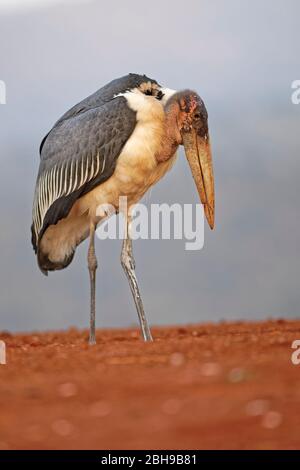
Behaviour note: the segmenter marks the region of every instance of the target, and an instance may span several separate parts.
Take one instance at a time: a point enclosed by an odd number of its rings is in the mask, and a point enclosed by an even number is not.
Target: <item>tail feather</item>
[[[48,257],[49,256],[41,251],[43,250],[38,249],[37,255],[38,265],[42,273],[47,276],[49,271],[61,270],[67,267],[72,261],[74,257],[75,251],[75,250],[70,254],[64,258],[64,260],[56,262],[51,261]]]

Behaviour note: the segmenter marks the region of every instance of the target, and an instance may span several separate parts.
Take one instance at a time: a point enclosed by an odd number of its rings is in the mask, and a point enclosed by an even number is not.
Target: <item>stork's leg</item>
[[[121,257],[121,263],[129,282],[130,287],[135,303],[138,315],[143,337],[145,341],[152,341],[152,337],[150,329],[147,322],[140,293],[136,276],[135,271],[135,261],[133,255],[132,244],[132,240],[130,239],[128,227],[128,219],[127,217],[126,230],[126,235],[124,239],[122,248]]]
[[[95,291],[96,287],[95,284],[96,278],[97,260],[95,252],[95,224],[91,222],[90,229],[90,237],[88,253],[88,266],[90,277],[90,331],[89,344],[92,345],[96,344],[95,329]]]

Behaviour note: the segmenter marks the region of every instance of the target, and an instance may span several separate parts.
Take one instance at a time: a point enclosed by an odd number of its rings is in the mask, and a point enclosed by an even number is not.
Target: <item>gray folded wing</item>
[[[36,252],[38,243],[48,226],[55,224],[61,219],[66,217],[77,199],[108,179],[113,174],[119,154],[135,128],[136,122],[136,113],[129,108],[125,98],[118,97],[97,107],[88,109],[59,120],[43,141],[41,147],[41,158],[34,196],[32,230],[32,243]]]

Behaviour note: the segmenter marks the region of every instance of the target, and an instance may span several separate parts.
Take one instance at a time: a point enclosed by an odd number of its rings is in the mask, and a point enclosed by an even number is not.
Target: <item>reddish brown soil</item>
[[[153,329],[155,343],[143,344],[136,330],[98,331],[98,344],[92,348],[87,345],[87,333],[75,330],[27,335],[0,334],[7,346],[7,365],[0,365],[0,449],[164,449],[259,449],[300,448],[300,366],[291,364],[292,342],[300,337],[300,322],[279,321],[252,324],[241,323]]]

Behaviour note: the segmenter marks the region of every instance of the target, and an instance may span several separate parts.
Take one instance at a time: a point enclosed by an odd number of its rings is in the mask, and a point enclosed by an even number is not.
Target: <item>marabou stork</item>
[[[121,253],[121,264],[127,276],[135,303],[144,340],[151,341],[152,337],[146,318],[135,272],[135,265],[128,225],[130,221],[130,207],[138,202],[150,187],[163,177],[174,163],[178,146],[183,145],[210,228],[214,227],[214,181],[208,129],[208,115],[203,101],[194,91],[186,90],[179,92],[160,86],[156,81],[144,75],[130,74],[109,83],[73,107],[60,118],[43,140],[40,147],[40,162],[33,203],[32,242],[40,269],[46,275],[50,271],[63,269],[71,263],[77,246],[89,236],[88,261],[91,294],[90,309],[90,344],[95,344],[95,279],[97,264],[95,253],[95,231],[101,219],[97,213],[97,207],[102,204],[112,204],[118,212],[119,196],[127,196],[126,232]]]

